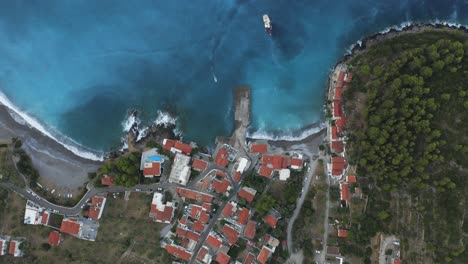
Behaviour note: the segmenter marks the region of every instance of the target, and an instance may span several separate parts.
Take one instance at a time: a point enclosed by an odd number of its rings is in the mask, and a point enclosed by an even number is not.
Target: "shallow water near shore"
[[[359,1],[245,1],[139,1],[137,5],[128,1],[50,1],[22,4],[18,0],[0,3],[0,91],[23,112],[36,119],[58,138],[99,151],[117,149],[120,142],[128,109],[140,110],[141,125],[153,124],[162,109],[177,113],[179,128],[187,138],[206,144],[212,143],[215,136],[229,134],[233,128],[231,88],[244,85],[252,86],[252,125],[249,136],[267,138],[283,138],[311,134],[301,129],[313,123],[320,123],[327,77],[333,66],[353,43],[365,36],[405,22],[431,22],[437,20],[468,24],[468,5],[462,1],[401,1],[397,0]],[[273,37],[268,36],[264,31],[261,16],[268,12],[273,22]]]

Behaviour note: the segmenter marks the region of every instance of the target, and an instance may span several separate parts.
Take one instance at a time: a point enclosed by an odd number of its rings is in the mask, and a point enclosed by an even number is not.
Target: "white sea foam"
[[[213,72],[212,76],[213,74],[213,79],[216,84],[218,82],[218,80],[215,74]]]
[[[138,130],[138,133],[139,131],[136,141],[137,142],[144,138],[145,136],[146,138],[147,133],[149,128],[148,127],[144,127]]]
[[[135,124],[138,125],[142,122],[141,121],[135,114],[132,114],[128,115],[127,119],[122,122],[123,132],[127,133],[127,132],[131,131],[130,130]]]
[[[156,119],[154,122],[154,124],[164,126],[162,127],[167,127],[171,125],[176,125],[177,121],[177,117],[172,116],[170,113],[163,111],[158,110],[158,114]]]
[[[253,132],[248,132],[247,135],[248,138],[256,139],[261,140],[272,140],[277,141],[281,140],[288,141],[299,141],[304,139],[319,132],[326,127],[326,122],[321,123],[317,125],[319,126],[314,126],[308,129],[306,129],[299,131],[285,133],[277,134],[261,130]]]
[[[13,115],[11,116],[17,121],[19,117],[23,120],[18,123],[26,124],[35,129],[39,131],[46,136],[52,139],[58,143],[62,145],[76,155],[90,160],[101,161],[103,160],[103,155],[99,155],[82,149],[84,148],[77,143],[70,139],[64,136],[57,136],[52,134],[49,129],[48,129],[37,120],[28,114],[22,111],[9,100],[6,95],[0,92],[0,103],[6,106],[9,110],[14,112],[17,116]]]

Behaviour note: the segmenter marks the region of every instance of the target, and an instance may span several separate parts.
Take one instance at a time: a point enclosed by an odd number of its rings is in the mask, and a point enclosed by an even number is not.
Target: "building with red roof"
[[[227,224],[225,224],[221,229],[221,231],[225,236],[229,245],[231,245],[231,246],[237,242],[239,238],[239,233],[236,229],[231,226]]]
[[[333,104],[333,118],[337,119],[342,117],[342,115],[341,102],[339,101],[334,101]]]
[[[347,72],[344,77],[344,82],[349,83],[352,81],[352,77],[353,77],[352,73],[348,72]]]
[[[232,177],[232,180],[237,183],[241,180],[241,173],[238,171],[236,171]]]
[[[339,133],[343,133],[345,131],[346,119],[345,115],[342,115],[340,119],[336,120],[336,125],[338,134]]]
[[[57,231],[53,231],[49,234],[48,239],[48,243],[53,246],[57,246],[61,243],[63,239],[59,232]]]
[[[276,210],[272,209],[273,210],[270,210],[266,216],[265,215],[264,221],[266,224],[273,228],[276,228],[277,223],[281,216]]]
[[[198,241],[199,237],[200,239],[200,234],[197,233],[193,231],[179,225],[176,229],[176,235],[180,236],[180,237],[189,239],[193,241]]]
[[[344,157],[339,156],[337,157],[332,157],[332,175],[335,176],[341,176],[346,168],[348,163],[346,159],[344,159]]]
[[[189,212],[189,214],[191,218],[199,221],[204,224],[209,222],[210,217],[207,210],[203,207],[198,205],[190,205]]]
[[[250,217],[250,210],[244,207],[238,211],[238,218],[237,222],[242,225],[246,225],[248,220]]]
[[[69,234],[77,236],[79,236],[79,235],[81,228],[81,224],[78,220],[77,218],[65,218],[64,220],[63,218],[61,225],[60,232]]]
[[[12,239],[9,244],[9,248],[8,252],[9,254],[14,256],[15,257],[19,257],[23,256],[23,250],[20,249],[20,245],[24,242],[23,241],[15,239]]]
[[[346,202],[346,204],[348,204],[350,200],[349,194],[349,190],[348,185],[349,184],[343,183],[341,185],[340,183],[341,195],[340,193],[341,200]]]
[[[177,258],[179,258],[186,261],[189,261],[192,255],[191,253],[184,248],[176,245],[165,244],[165,248],[169,254]]]
[[[344,143],[341,141],[332,141],[331,143],[330,141],[330,146],[333,151],[338,154],[342,153],[344,150]]]
[[[163,194],[156,191],[153,195],[152,204],[151,202],[149,217],[154,220],[152,221],[163,223],[170,223],[173,217],[174,216],[175,208],[171,202],[164,203],[163,200]]]
[[[148,177],[150,178],[161,175],[161,163],[159,162],[148,162],[144,164],[144,166],[143,173],[144,177]]]
[[[210,246],[215,249],[219,249],[221,247],[222,243],[222,239],[215,234],[216,233],[210,232],[206,239],[206,243]]]
[[[300,158],[292,158],[290,161],[290,163],[291,169],[300,170],[303,168],[303,160]]]
[[[268,260],[272,254],[272,252],[268,247],[264,246],[263,245],[262,249],[259,254],[257,258],[258,263],[263,264],[267,263]]]
[[[104,175],[103,179],[102,177],[101,180],[101,184],[104,185],[108,186],[112,186],[114,182],[114,176],[108,175]]]
[[[257,191],[255,189],[248,187],[244,187],[238,192],[237,196],[245,200],[250,203],[253,201]]]
[[[179,141],[170,140],[168,139],[164,139],[163,142],[163,149],[170,151],[174,153],[182,153],[186,155],[190,155],[192,150],[192,148],[190,145],[183,143]]]
[[[205,203],[207,202],[203,203],[202,207],[206,209],[207,211],[211,211],[212,204],[210,203]]]
[[[251,147],[251,152],[254,153],[265,153],[268,151],[268,147],[267,144],[252,144]]]
[[[199,221],[196,221],[193,223],[191,228],[195,231],[199,233],[202,233],[204,230],[206,226]]]
[[[224,168],[227,167],[228,163],[229,163],[228,156],[228,152],[225,148],[221,148],[218,152],[215,159],[215,164],[217,164],[219,166]]]
[[[197,171],[201,171],[199,172],[206,170],[207,166],[208,166],[208,162],[205,161],[200,159],[194,159],[193,163],[192,164],[192,168]]]
[[[188,189],[179,187],[176,188],[176,193],[180,196],[188,199],[193,200],[200,202],[206,202],[210,203],[212,202],[214,198],[212,195],[206,194]]]
[[[275,170],[278,170],[286,168],[289,166],[289,159],[280,155],[263,155],[262,160],[262,165],[267,167],[272,168]]]
[[[231,257],[225,253],[221,252],[220,251],[217,255],[216,260],[219,264],[229,264],[230,260]]]
[[[345,72],[341,71],[340,71],[338,75],[337,82],[337,83],[336,87],[341,88],[343,85],[344,80],[345,76]]]
[[[227,203],[224,208],[222,212],[223,217],[233,217],[237,210],[237,204],[231,201],[232,202]]]
[[[230,189],[230,183],[227,179],[223,179],[222,181],[215,179],[214,181],[213,179],[212,187],[215,192],[224,194],[225,193]]]
[[[199,251],[197,255],[197,260],[198,260],[204,263],[209,264],[212,262],[212,257],[209,253],[209,249],[208,248],[204,246]]]
[[[331,139],[332,141],[340,139],[339,138],[337,131],[337,127],[334,125],[332,125],[331,128]]]
[[[334,96],[334,100],[341,100],[342,96],[342,91],[343,91],[341,87],[336,87],[335,90]]]
[[[39,225],[39,224],[46,225],[48,224],[50,212],[46,211],[45,210],[45,209],[40,206],[29,200],[27,200],[25,209],[24,218],[24,224]]]
[[[251,253],[249,253],[245,258],[243,262],[243,264],[254,264],[255,260],[255,255]]]
[[[253,239],[255,237],[256,231],[256,222],[249,220],[244,230],[244,237],[248,238],[249,239]]]
[[[356,176],[352,175],[348,175],[347,177],[346,175],[346,181],[349,183],[356,183],[357,181],[357,180]]]
[[[271,178],[273,174],[274,169],[266,166],[264,166],[263,165],[259,167],[258,173],[259,175],[264,177]]]
[[[393,260],[393,264],[402,264],[402,260],[399,258],[397,258]]]
[[[348,230],[340,229],[338,229],[338,237],[343,238],[347,238],[348,236]]]
[[[99,220],[102,216],[103,211],[106,203],[106,198],[101,196],[92,196],[90,207],[88,213],[88,217],[94,220]]]

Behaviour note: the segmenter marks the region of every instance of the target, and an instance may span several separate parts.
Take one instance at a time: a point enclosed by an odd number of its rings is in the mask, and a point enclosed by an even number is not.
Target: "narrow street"
[[[326,252],[326,248],[328,243],[329,223],[329,219],[330,199],[330,177],[327,173],[326,178],[327,176],[327,183],[326,204],[326,208],[324,216],[324,222],[323,243],[323,247],[321,252],[317,259],[318,263],[325,263]]]

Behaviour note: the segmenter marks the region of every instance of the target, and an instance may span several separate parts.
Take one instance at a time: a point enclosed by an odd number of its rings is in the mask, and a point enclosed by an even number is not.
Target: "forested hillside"
[[[465,215],[467,190],[468,163],[468,36],[463,31],[430,29],[420,33],[404,33],[373,45],[364,52],[351,59],[349,65],[354,75],[350,90],[345,93],[346,101],[345,109],[350,121],[347,126],[351,163],[358,166],[358,175],[369,178],[369,183],[361,187],[370,196],[366,214],[360,219],[354,219],[351,238],[357,244],[365,245],[379,231],[398,234],[403,240],[403,257],[406,263],[419,263],[431,260],[435,263],[468,263],[468,255],[464,250],[467,242],[468,226]]]

